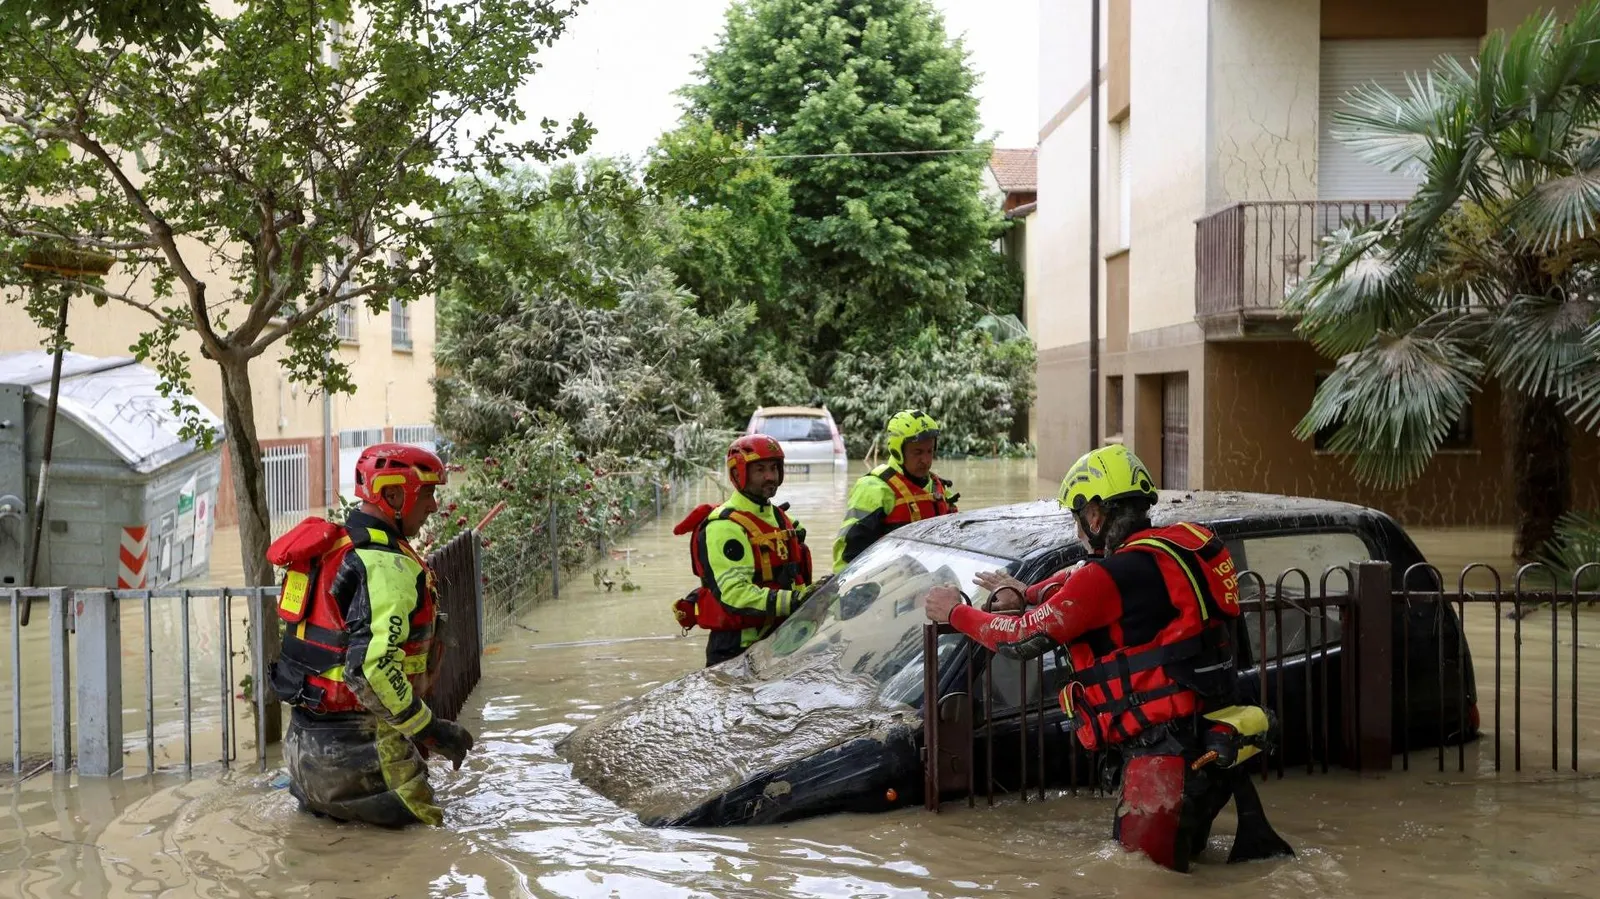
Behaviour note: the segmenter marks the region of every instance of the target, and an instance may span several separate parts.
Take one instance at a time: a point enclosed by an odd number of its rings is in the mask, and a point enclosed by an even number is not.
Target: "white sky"
[[[579,11],[566,34],[538,56],[544,64],[523,89],[524,108],[533,123],[546,116],[565,122],[581,110],[598,129],[590,154],[640,156],[663,132],[674,127],[681,111],[675,91],[690,80],[698,65],[695,56],[716,41],[730,0],[591,0]],[[965,35],[970,64],[980,79],[977,88],[983,125],[980,139],[998,131],[997,147],[1032,147],[1037,139],[1038,5],[1041,0],[934,0],[952,36]]]

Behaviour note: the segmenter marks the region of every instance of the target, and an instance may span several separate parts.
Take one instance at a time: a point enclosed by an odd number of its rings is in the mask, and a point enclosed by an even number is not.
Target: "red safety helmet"
[[[414,506],[424,485],[444,485],[448,479],[444,464],[433,452],[414,446],[396,443],[380,443],[364,448],[356,463],[356,483],[355,492],[358,498],[387,509],[398,518],[406,516]],[[395,509],[384,499],[382,490],[395,486],[403,487],[404,498],[400,509]]]
[[[748,464],[764,460],[776,460],[780,462],[779,473],[779,485],[783,480],[783,466],[784,454],[778,440],[766,435],[750,435],[737,438],[729,448],[727,455],[727,466],[730,480],[736,489],[743,491],[748,481]]]

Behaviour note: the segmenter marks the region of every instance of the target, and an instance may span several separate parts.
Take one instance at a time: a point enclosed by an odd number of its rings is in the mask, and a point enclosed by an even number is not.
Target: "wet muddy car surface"
[[[1069,516],[1049,500],[971,511],[911,525],[877,543],[809,600],[797,614],[739,659],[683,677],[606,710],[568,736],[558,747],[580,781],[653,825],[713,826],[775,823],[842,811],[877,812],[922,802],[923,597],[931,586],[949,584],[970,592],[979,571],[1005,569],[1024,581],[1035,582],[1085,557]],[[1214,529],[1226,542],[1240,568],[1260,573],[1270,594],[1281,572],[1298,568],[1308,576],[1283,579],[1285,598],[1317,596],[1324,571],[1363,558],[1390,562],[1396,590],[1423,554],[1386,514],[1348,504],[1256,494],[1164,492],[1151,516],[1157,525],[1190,520]],[[1283,762],[1298,765],[1324,745],[1321,721],[1340,721],[1341,617],[1339,608],[1252,612],[1261,582],[1241,582],[1243,614],[1235,643],[1242,701],[1261,698],[1263,644],[1267,687],[1265,704],[1281,710]],[[1046,782],[1114,783],[1116,757],[1090,758],[1077,747],[1053,698],[1070,674],[1059,654],[1045,655],[1043,683],[1019,662],[972,651],[966,638],[949,634],[940,640],[940,696],[966,689],[968,675],[993,664],[973,714],[993,727],[994,777],[1000,787],[1016,788],[1023,708],[1032,710],[1030,742],[1043,731]],[[1461,626],[1447,605],[1396,605],[1393,679],[1395,740],[1413,749],[1470,739],[1477,734],[1476,689]],[[1348,591],[1342,573],[1326,578],[1329,596]],[[1420,569],[1411,573],[1411,589],[1435,589]]]

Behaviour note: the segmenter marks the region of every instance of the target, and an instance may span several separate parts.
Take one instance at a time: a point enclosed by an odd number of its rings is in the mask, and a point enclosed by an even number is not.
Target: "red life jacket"
[[[891,512],[884,518],[884,523],[891,528],[957,511],[954,504],[955,498],[947,495],[945,482],[930,471],[926,486],[919,486],[907,475],[893,466],[885,465],[874,470],[872,474],[886,482],[894,492],[895,502]]]
[[[804,531],[795,529],[783,507],[774,507],[778,525],[774,527],[759,516],[739,509],[701,504],[673,529],[675,535],[694,532],[690,548],[692,572],[704,581],[712,576],[709,561],[704,555],[703,532],[708,522],[714,520],[732,520],[744,529],[751,545],[755,570],[753,583],[768,589],[790,589],[810,583],[813,564],[809,549],[803,542]],[[685,631],[697,626],[712,631],[740,631],[750,628],[771,628],[779,622],[765,616],[741,614],[722,604],[707,586],[702,585],[674,603],[674,616]]]
[[[1233,696],[1236,688],[1230,625],[1239,616],[1237,576],[1233,560],[1219,537],[1197,525],[1182,523],[1135,533],[1113,554],[1138,553],[1154,555],[1164,591],[1123,565],[1106,565],[1121,594],[1123,613],[1117,625],[1088,633],[1067,647],[1075,674],[1060,696],[1062,709],[1075,719],[1079,741],[1090,751],[1124,742],[1148,728],[1188,715],[1202,714]]]
[[[365,708],[345,682],[345,655],[349,640],[344,615],[332,591],[333,581],[347,554],[358,547],[385,546],[416,561],[426,574],[424,594],[410,618],[410,633],[402,648],[405,654],[404,671],[418,695],[425,695],[428,685],[428,664],[437,612],[433,572],[405,541],[382,531],[342,526],[311,516],[272,543],[266,556],[273,565],[286,568],[278,605],[278,616],[286,623],[280,655],[271,672],[272,686],[285,701],[321,713],[357,711]]]

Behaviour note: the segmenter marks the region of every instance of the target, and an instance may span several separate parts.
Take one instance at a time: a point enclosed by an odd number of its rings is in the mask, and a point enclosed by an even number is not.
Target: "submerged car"
[[[933,585],[950,584],[970,592],[979,571],[1002,569],[1033,583],[1085,557],[1070,515],[1048,500],[964,512],[908,525],[874,544],[768,637],[735,660],[693,673],[608,709],[566,737],[559,746],[579,780],[655,826],[713,826],[774,823],[842,811],[873,812],[923,802],[923,598]],[[1325,569],[1363,558],[1390,561],[1396,590],[1422,554],[1399,526],[1380,511],[1341,503],[1261,494],[1163,491],[1151,517],[1157,525],[1187,520],[1203,524],[1224,538],[1239,567],[1261,573],[1270,591],[1278,574],[1294,567],[1308,573],[1313,596]],[[1259,702],[1265,636],[1266,704],[1282,710],[1280,752],[1286,764],[1301,764],[1339,736],[1323,732],[1324,723],[1341,721],[1341,616],[1338,607],[1251,611],[1260,588],[1249,579],[1241,583],[1242,616],[1235,647],[1242,700]],[[1070,674],[1058,653],[1044,656],[1042,686],[1035,665],[980,652],[961,634],[940,637],[940,697],[965,690],[969,671],[993,665],[987,693],[976,675],[972,731],[993,738],[993,758],[978,762],[1002,788],[1023,782],[1017,763],[1024,707],[1031,711],[1029,743],[1043,735],[1046,783],[1113,783],[1116,757],[1090,759],[1078,746],[1053,698]],[[1476,694],[1470,657],[1455,613],[1443,602],[1396,605],[1393,722],[1396,745],[1414,749],[1473,739],[1478,733]],[[1304,598],[1306,585],[1289,578],[1283,595]],[[1412,589],[1435,589],[1421,570],[1413,574]],[[1347,591],[1345,579],[1332,577],[1328,595]]]
[[[787,467],[791,470],[809,471],[813,465],[843,468],[849,464],[843,437],[827,407],[761,407],[752,414],[746,431],[748,435],[766,435],[777,439],[784,452]]]

